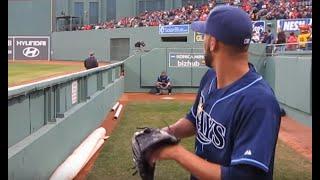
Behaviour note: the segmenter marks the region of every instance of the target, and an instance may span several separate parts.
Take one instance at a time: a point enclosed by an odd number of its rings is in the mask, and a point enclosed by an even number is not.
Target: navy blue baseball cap
[[[242,46],[250,44],[251,39],[252,35],[252,22],[248,14],[240,8],[234,6],[226,5],[218,5],[212,9],[208,16],[206,21],[196,21],[191,24],[191,29],[194,31],[199,32],[210,35],[214,37],[218,40],[228,45],[238,46]]]

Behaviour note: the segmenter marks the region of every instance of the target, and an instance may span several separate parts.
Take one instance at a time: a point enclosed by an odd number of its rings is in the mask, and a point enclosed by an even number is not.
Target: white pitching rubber
[[[119,119],[118,118],[122,109],[123,105],[120,104],[114,116],[115,119]]]
[[[103,143],[106,132],[106,130],[102,127],[101,127],[97,129],[86,138],[78,147],[55,171],[50,178],[50,180],[71,180],[76,176],[89,160],[95,152]]]
[[[119,102],[118,102],[112,107],[112,111],[115,111],[117,108],[119,104]]]

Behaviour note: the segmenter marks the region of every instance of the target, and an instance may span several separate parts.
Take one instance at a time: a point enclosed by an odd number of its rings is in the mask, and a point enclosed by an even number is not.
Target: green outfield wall
[[[208,69],[204,64],[203,59],[203,51],[197,43],[195,48],[155,48],[148,52],[137,52],[124,61],[125,79],[125,92],[150,92],[153,87],[157,77],[163,70],[167,72],[173,84],[174,88],[173,92],[196,92],[200,83],[201,78]],[[263,66],[267,59],[265,52],[265,44],[257,44],[249,47],[250,55],[250,62],[254,64],[254,65],[259,73],[263,74],[265,70],[264,66]],[[172,55],[178,56],[185,55],[190,55],[185,58],[171,58]],[[200,55],[200,61],[195,56]]]
[[[188,42],[166,42],[162,40],[162,37],[171,37],[177,35],[159,35],[159,27],[141,27],[139,28],[123,28],[107,30],[103,30],[101,29],[89,31],[56,32],[52,33],[52,44],[51,49],[53,53],[52,55],[52,59],[63,60],[82,60],[88,56],[88,54],[91,50],[95,52],[96,57],[100,60],[121,60],[119,59],[111,59],[111,57],[117,57],[116,54],[128,54],[130,55],[136,51],[134,44],[138,41],[144,41],[146,45],[144,49],[149,50],[156,48],[179,47],[179,48],[202,47],[202,43],[194,43],[194,35],[191,31],[187,34],[177,36],[182,37],[186,37]],[[112,44],[112,40],[116,40],[117,39],[128,39],[129,41],[127,45],[126,42],[120,42],[120,44]],[[130,47],[125,49],[120,47]]]
[[[311,127],[312,123],[312,51],[298,51],[285,53],[277,56],[269,56],[264,66],[264,77],[269,83],[274,90],[278,100],[289,115],[293,116],[294,118]]]
[[[312,75],[311,77],[312,60],[311,51],[290,52],[281,54],[276,56],[265,56],[265,44],[256,44],[250,46],[249,51],[250,53],[249,60],[255,67],[258,72],[263,76],[273,89],[280,104],[286,111],[288,115],[293,117],[299,121],[311,127],[312,123]],[[140,52],[133,55],[126,59],[124,63],[125,75],[125,92],[152,92],[157,77],[163,70],[167,71],[173,83],[173,93],[186,92],[196,92],[198,88],[202,75],[206,72],[207,68],[194,66],[190,67],[169,67],[170,53],[175,52],[187,53],[200,52],[200,48],[156,48],[148,52]]]
[[[27,85],[8,89],[8,179],[12,180],[25,179],[48,179],[54,171],[92,131],[99,127],[109,111],[122,94],[124,90],[124,79],[120,74],[122,63],[109,65],[90,70]]]

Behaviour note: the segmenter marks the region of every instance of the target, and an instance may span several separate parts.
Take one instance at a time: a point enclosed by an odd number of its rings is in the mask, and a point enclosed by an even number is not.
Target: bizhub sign
[[[202,53],[184,53],[174,52],[170,52],[169,55],[169,67],[185,68],[196,67],[200,67],[198,68],[205,67],[204,54]]]
[[[12,37],[8,37],[8,59],[21,60],[48,60],[50,59],[49,54],[50,56],[49,50],[50,52],[50,38],[46,36],[16,36]],[[9,50],[11,50],[11,54],[10,55]]]

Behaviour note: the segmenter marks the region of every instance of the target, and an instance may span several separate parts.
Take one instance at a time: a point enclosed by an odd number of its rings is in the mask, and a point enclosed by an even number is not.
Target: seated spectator
[[[271,46],[272,42],[272,38],[271,33],[269,28],[268,32],[264,32],[264,34],[263,38],[261,42],[264,43],[266,43],[266,51],[267,55],[270,55],[272,52],[273,47]]]
[[[297,37],[295,36],[294,32],[291,32],[287,40],[288,45],[287,46],[287,50],[291,51],[296,50],[297,44],[295,44],[299,41],[297,41]]]
[[[298,36],[299,48],[303,50],[306,48],[306,44],[311,34],[309,32],[309,25],[301,25],[303,26],[299,26],[300,32],[300,34]]]
[[[277,39],[276,44],[278,44],[277,46],[277,50],[282,51],[280,52],[285,51],[286,36],[284,31],[280,30],[279,30]]]
[[[168,77],[166,73],[164,70],[158,78],[157,77],[156,88],[156,92],[157,90],[156,94],[158,95],[160,94],[160,90],[168,90],[168,94],[171,95],[172,88],[169,76]]]
[[[85,58],[84,65],[87,70],[93,68],[98,67],[98,62],[94,55],[94,52],[91,52],[89,57],[86,59]]]

